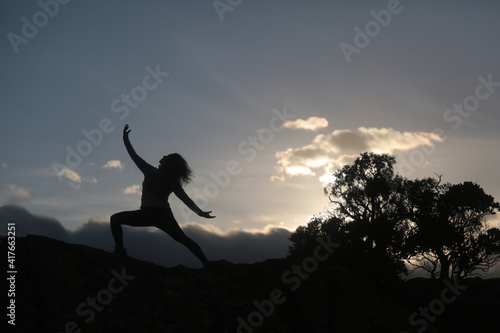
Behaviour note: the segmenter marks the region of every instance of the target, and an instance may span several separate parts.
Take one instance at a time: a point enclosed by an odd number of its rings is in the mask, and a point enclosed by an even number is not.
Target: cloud
[[[66,179],[69,180],[69,184],[75,189],[79,189],[82,182],[94,183],[94,184],[98,183],[98,180],[94,177],[82,177],[75,171],[71,169],[67,168],[61,168],[58,172],[58,177],[61,177]]]
[[[81,183],[82,181],[82,180],[79,174],[72,170],[65,168],[64,168],[59,171],[59,176],[61,176],[69,180],[74,183]]]
[[[236,229],[224,231],[213,225],[190,222],[181,226],[185,233],[191,238],[198,243],[210,260],[219,260],[224,259],[236,263],[251,263],[265,260],[271,258],[284,258],[288,252],[290,231],[280,227],[269,227],[258,232]],[[50,237],[71,243],[83,244],[109,251],[113,250],[114,244],[109,225],[109,218],[93,218],[75,231],[66,230],[59,221],[52,217],[32,214],[24,208],[17,206],[0,206],[0,230],[7,230],[7,223],[15,221],[17,236],[23,237],[30,233]],[[183,246],[172,239],[166,234],[153,227],[145,228],[136,228],[123,226],[125,246],[132,257],[169,267],[176,266],[181,264],[190,267],[201,267],[198,259]]]
[[[137,185],[132,185],[127,187],[124,189],[122,189],[122,193],[127,194],[136,194],[140,195],[141,193],[141,186],[136,184]]]
[[[8,204],[21,205],[23,205],[30,197],[30,196],[29,192],[25,189],[21,187],[12,184],[7,186],[7,188],[4,192],[4,196]]]
[[[108,160],[102,167],[102,169],[118,169],[119,171],[123,171],[124,166],[120,160]]]
[[[79,188],[81,183],[82,183],[82,179],[79,174],[72,170],[67,168],[63,168],[58,172],[58,176],[61,177],[65,178],[69,180],[71,186],[78,189]]]
[[[98,180],[94,177],[86,177],[81,179],[85,180],[84,181],[92,183],[98,183]]]
[[[315,131],[319,129],[328,127],[328,120],[324,118],[315,117],[311,117],[305,120],[303,119],[290,120],[285,122],[283,125],[285,128],[294,129],[301,129],[306,130]]]
[[[438,134],[423,132],[402,132],[389,128],[367,128],[361,127],[356,130],[336,130],[329,134],[321,134],[316,136],[310,144],[299,148],[290,148],[284,151],[277,152],[275,156],[278,160],[276,168],[277,174],[270,179],[284,181],[287,177],[302,176],[316,176],[320,171],[320,180],[324,183],[331,181],[331,175],[338,169],[354,160],[360,153],[367,152],[392,154],[396,151],[408,151],[421,146],[432,146],[436,142],[443,142],[442,138]]]

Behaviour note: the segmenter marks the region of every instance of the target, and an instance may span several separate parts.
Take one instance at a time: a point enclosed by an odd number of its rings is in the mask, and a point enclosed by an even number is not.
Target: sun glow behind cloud
[[[344,165],[351,162],[361,153],[368,152],[392,154],[397,151],[408,151],[421,146],[431,146],[444,140],[436,134],[424,132],[402,132],[389,128],[369,128],[361,127],[356,130],[336,130],[329,134],[318,134],[311,143],[300,148],[290,148],[286,150],[277,152],[275,156],[278,160],[276,168],[277,174],[270,179],[283,181],[290,177],[301,176],[313,176],[320,174],[319,180],[324,184],[331,182],[333,173]]]

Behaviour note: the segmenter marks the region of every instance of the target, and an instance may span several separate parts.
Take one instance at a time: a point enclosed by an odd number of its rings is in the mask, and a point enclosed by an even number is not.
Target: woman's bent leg
[[[133,211],[126,211],[115,214],[111,216],[110,220],[110,224],[111,230],[114,240],[116,246],[123,248],[123,236],[122,225],[137,226],[146,226],[151,225],[147,219],[144,213],[140,210]]]

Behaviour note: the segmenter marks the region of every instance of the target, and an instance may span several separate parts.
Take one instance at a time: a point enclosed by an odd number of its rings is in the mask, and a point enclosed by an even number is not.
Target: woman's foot
[[[212,263],[214,262],[212,262],[207,260],[203,262],[203,269],[205,269],[205,270],[211,267],[213,267]]]
[[[128,257],[128,255],[126,249],[124,247],[116,246],[115,245],[114,254],[116,254],[124,257]]]

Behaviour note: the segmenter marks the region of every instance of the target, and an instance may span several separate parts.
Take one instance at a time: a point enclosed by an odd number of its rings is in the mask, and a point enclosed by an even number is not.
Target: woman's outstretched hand
[[[207,218],[215,218],[215,216],[209,215],[213,212],[212,211],[208,211],[206,212],[202,212],[198,214],[199,216]]]
[[[123,130],[123,136],[126,137],[127,137],[131,130],[130,131],[129,126],[130,125],[126,124]]]

